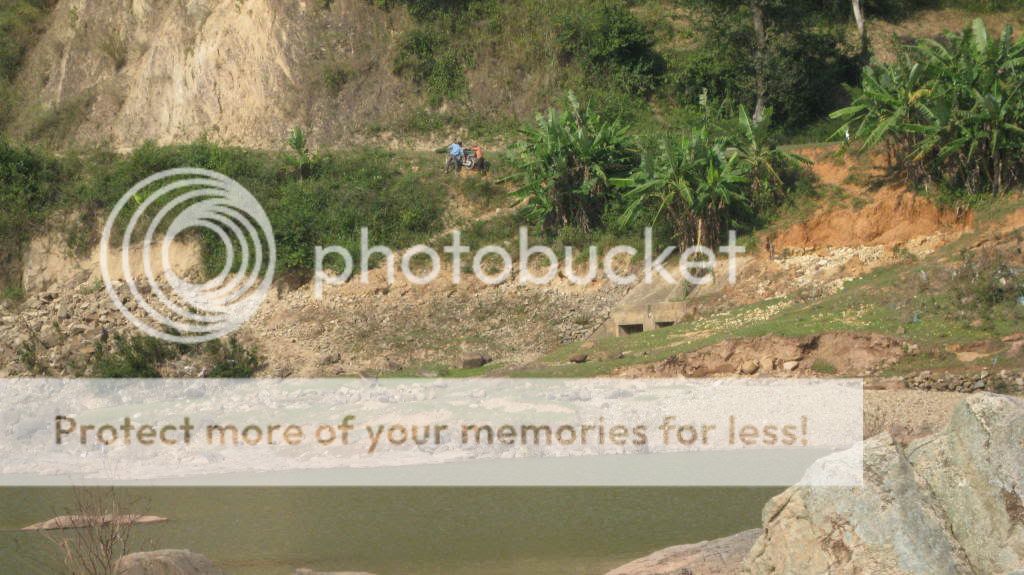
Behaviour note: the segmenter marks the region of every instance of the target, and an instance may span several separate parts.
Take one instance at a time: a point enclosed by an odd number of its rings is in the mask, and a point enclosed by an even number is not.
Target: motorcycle
[[[468,148],[464,148],[462,154],[457,158],[449,154],[446,157],[445,166],[444,170],[446,174],[453,171],[457,172],[463,169],[475,170],[482,172],[486,171],[487,164],[484,158],[478,158],[475,151]]]

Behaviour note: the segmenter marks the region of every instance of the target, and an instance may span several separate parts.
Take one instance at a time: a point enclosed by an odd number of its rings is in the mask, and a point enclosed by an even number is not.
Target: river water
[[[289,574],[296,568],[367,571],[381,575],[597,575],[628,561],[668,546],[724,536],[759,525],[762,506],[779,488],[689,488],[135,488],[120,491],[120,500],[135,502],[134,510],[169,517],[168,523],[136,527],[133,537],[136,546],[147,548],[183,548],[206,554],[227,572],[249,575]],[[54,545],[39,533],[17,532],[20,527],[68,512],[75,495],[70,490],[55,488],[0,488],[0,573],[23,574],[60,572]]]

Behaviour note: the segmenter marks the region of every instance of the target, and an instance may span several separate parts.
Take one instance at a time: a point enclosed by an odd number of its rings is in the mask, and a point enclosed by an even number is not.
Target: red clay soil
[[[881,245],[892,245],[905,242],[911,239],[943,232],[962,231],[970,222],[970,218],[959,218],[952,210],[941,210],[930,201],[904,188],[885,186],[873,193],[866,189],[848,182],[851,171],[857,167],[849,158],[837,159],[828,156],[832,149],[805,150],[800,153],[813,161],[812,170],[822,184],[841,187],[848,196],[862,198],[867,203],[860,208],[827,206],[820,209],[807,221],[792,226],[776,234],[772,241],[776,250]]]

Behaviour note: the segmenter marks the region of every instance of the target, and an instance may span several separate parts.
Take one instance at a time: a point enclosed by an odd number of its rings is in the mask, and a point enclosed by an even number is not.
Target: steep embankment
[[[203,0],[166,2],[151,0],[58,0],[50,15],[44,32],[27,55],[17,77],[16,88],[22,110],[6,130],[14,138],[61,149],[74,145],[110,145],[118,149],[133,148],[150,139],[162,144],[188,142],[205,135],[213,141],[263,149],[278,149],[293,126],[307,127],[315,147],[333,147],[369,142],[407,148],[422,139],[434,146],[459,131],[467,137],[493,136],[559,99],[579,74],[579,65],[560,58],[555,29],[559,15],[573,11],[572,1],[551,7],[539,2],[496,3],[485,21],[465,17],[455,32],[429,23],[430,18],[414,19],[400,1],[387,9],[367,0],[300,1],[244,0]]]
[[[942,209],[924,197],[904,187],[887,182],[881,160],[877,158],[838,155],[838,146],[821,146],[797,151],[813,162],[811,168],[826,196],[823,204],[807,219],[777,231],[770,240],[774,252],[858,246],[891,246],[931,238],[939,243],[948,242],[969,226],[970,215]]]
[[[390,73],[386,59],[388,37],[395,29],[394,17],[360,0],[340,0],[329,13],[312,2],[209,0],[187,2],[61,0],[54,9],[48,29],[29,56],[18,79],[20,92],[33,95],[28,112],[14,123],[13,133],[60,146],[72,142],[132,147],[150,139],[163,143],[190,141],[201,136],[252,147],[278,147],[291,127],[299,125],[323,127],[322,137],[363,126],[396,113],[412,98],[411,88]],[[335,58],[357,72],[336,99],[325,91],[322,75]],[[329,106],[332,101],[345,102],[345,106]]]

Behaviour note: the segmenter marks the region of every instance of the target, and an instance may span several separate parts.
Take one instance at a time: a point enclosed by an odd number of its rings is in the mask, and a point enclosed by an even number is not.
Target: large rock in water
[[[744,571],[755,574],[802,574],[809,573],[893,575],[988,574],[1011,573],[1024,567],[1024,401],[1004,396],[977,393],[958,406],[946,431],[903,446],[885,433],[864,443],[864,486],[853,488],[830,488],[794,487],[773,499],[763,510],[764,532],[744,562]],[[828,457],[815,465],[827,465]]]
[[[761,529],[752,529],[731,536],[704,542],[667,548],[617,568],[605,575],[679,575],[688,573],[694,575],[730,575],[737,572],[744,558],[750,550],[761,533]]]
[[[71,529],[113,525],[136,525],[166,522],[167,518],[158,516],[146,515],[83,515],[68,515],[58,516],[51,519],[24,527],[21,531],[37,531]]]
[[[185,550],[157,550],[159,551],[140,552],[127,555],[119,559],[114,570],[118,575],[224,575],[221,571],[205,556]]]

